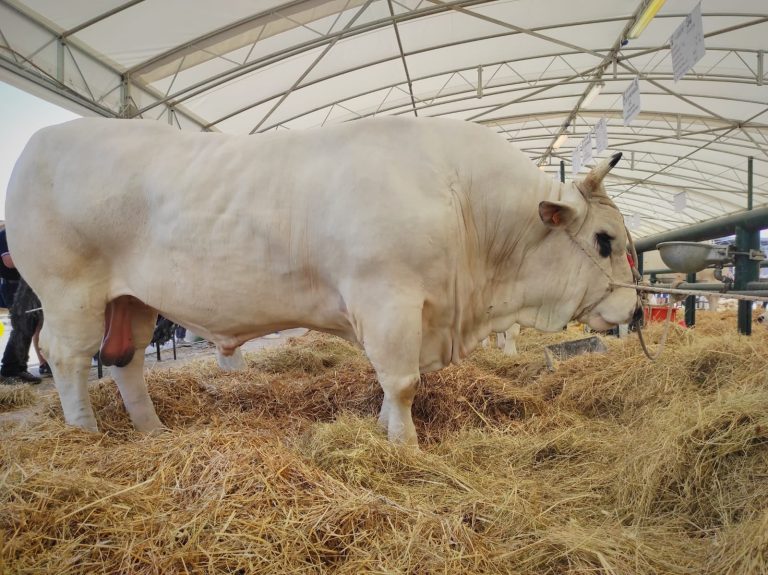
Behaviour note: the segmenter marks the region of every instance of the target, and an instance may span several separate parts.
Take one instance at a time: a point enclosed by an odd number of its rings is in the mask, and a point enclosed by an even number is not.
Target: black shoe
[[[4,383],[9,384],[37,384],[41,383],[42,379],[32,374],[27,371],[17,373],[10,375],[3,375]]]
[[[39,366],[38,371],[40,376],[43,377],[50,377],[52,376],[52,372],[50,367],[49,364],[45,363],[41,363]]]

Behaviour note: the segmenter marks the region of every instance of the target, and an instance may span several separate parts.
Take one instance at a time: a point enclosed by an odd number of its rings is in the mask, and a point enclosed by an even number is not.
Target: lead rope
[[[671,323],[672,309],[675,303],[675,299],[670,294],[666,313],[664,330],[656,353],[652,355],[649,351],[642,332],[641,322],[637,322],[637,331],[642,350],[646,356],[651,361],[656,361],[661,355],[664,349]],[[625,230],[627,235],[632,261],[631,267],[636,286],[636,290],[642,280],[642,276],[636,266],[638,258],[634,243],[631,234],[625,225]],[[638,290],[638,299],[642,308],[645,309],[643,303],[643,299]]]
[[[670,296],[669,303],[666,310],[666,314],[664,330],[656,353],[652,355],[649,351],[645,342],[640,323],[637,324],[637,331],[642,350],[649,360],[654,361],[660,357],[663,351],[669,331],[669,328],[671,323],[672,309],[676,301]]]

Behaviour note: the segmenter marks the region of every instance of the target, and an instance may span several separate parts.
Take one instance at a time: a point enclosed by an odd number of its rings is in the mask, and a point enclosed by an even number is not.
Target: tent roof
[[[768,33],[768,13],[764,0],[701,1],[706,54],[682,80],[673,82],[669,37],[696,5],[695,0],[668,0],[638,40],[622,42],[645,0],[535,0],[227,0],[213,3],[206,0],[0,0],[0,78],[102,115],[161,119],[182,127],[245,134],[284,129],[301,129],[381,115],[443,116],[479,122],[505,135],[554,178],[563,159],[570,179],[572,150],[602,117],[607,119],[609,147],[601,156],[622,150],[626,157],[609,176],[607,189],[640,237],[746,209],[747,156],[754,156],[754,206],[768,205],[768,87],[764,85],[763,51]],[[622,124],[622,92],[638,76],[643,111],[628,127]],[[583,101],[592,84],[603,82],[602,92],[586,107]],[[675,210],[673,198],[685,191],[686,209]],[[554,141],[565,131],[568,141],[555,150]]]

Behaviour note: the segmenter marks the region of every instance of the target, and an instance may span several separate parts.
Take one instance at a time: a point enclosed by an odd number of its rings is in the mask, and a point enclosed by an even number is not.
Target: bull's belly
[[[354,330],[338,294],[323,290],[315,290],[299,296],[288,288],[280,289],[264,285],[247,293],[242,291],[231,292],[200,288],[194,289],[188,284],[180,289],[130,290],[129,293],[164,316],[225,349],[237,347],[250,340],[274,332],[299,327],[332,333],[351,340],[355,339]]]
[[[252,339],[278,331],[296,328],[304,328],[332,334],[365,347],[358,329],[363,325],[370,325],[371,319],[366,317],[365,309],[349,310],[340,291],[326,284],[307,289],[262,279],[248,283],[254,288],[246,290],[242,285],[234,289],[221,289],[227,282],[201,281],[194,283],[187,282],[140,285],[137,289],[115,288],[112,296],[131,295],[169,319],[187,328],[224,349],[233,349]],[[432,372],[458,362],[474,350],[486,334],[461,332],[453,323],[454,313],[445,305],[423,313],[421,347],[419,351],[419,368],[422,373]]]

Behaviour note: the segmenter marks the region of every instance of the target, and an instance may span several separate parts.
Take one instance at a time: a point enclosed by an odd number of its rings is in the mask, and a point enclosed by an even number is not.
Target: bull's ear
[[[539,215],[543,223],[548,227],[555,228],[566,226],[576,218],[578,212],[570,205],[563,202],[559,202],[541,201],[538,207]]]
[[[613,155],[609,158],[603,161],[592,169],[578,187],[583,194],[588,198],[593,195],[599,192],[602,181],[611,169],[618,163],[622,156],[621,152]]]

